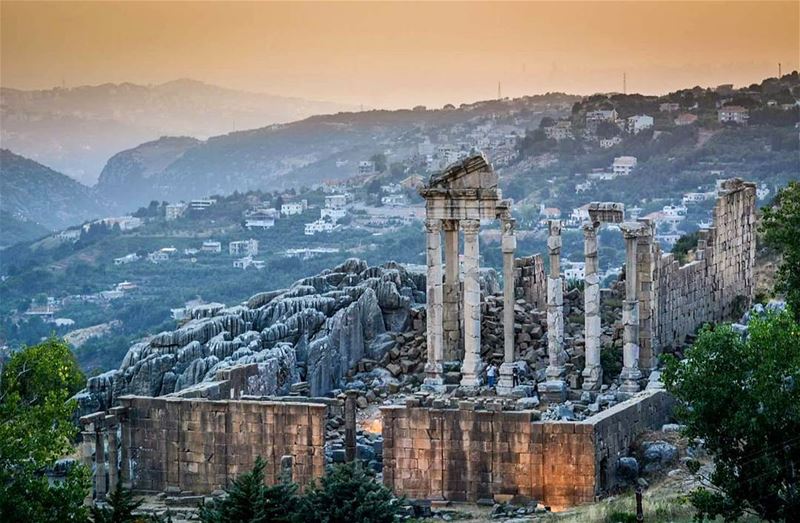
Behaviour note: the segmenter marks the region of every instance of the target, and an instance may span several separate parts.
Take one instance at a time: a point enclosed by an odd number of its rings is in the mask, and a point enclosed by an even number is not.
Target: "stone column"
[[[507,216],[503,221],[502,249],[503,255],[504,305],[503,321],[504,329],[504,360],[500,368],[500,377],[497,388],[498,394],[510,394],[513,388],[514,348],[515,350],[514,321],[515,317],[514,310],[515,302],[514,267],[514,256],[516,248],[516,239],[514,231],[515,221]]]
[[[620,375],[622,391],[632,393],[640,390],[639,380],[642,376],[638,366],[639,354],[639,304],[637,274],[638,270],[637,263],[637,245],[641,224],[637,222],[627,222],[620,225],[626,244],[626,264],[625,268],[626,288],[626,295],[623,305],[623,368]]]
[[[546,381],[539,384],[540,396],[548,402],[563,402],[566,398],[566,384],[564,377],[566,372],[563,345],[564,326],[563,317],[563,280],[560,275],[560,253],[562,244],[561,233],[561,223],[557,220],[550,220],[549,225],[548,249],[549,253],[550,271],[547,280],[547,319],[548,353],[549,362],[546,371]]]
[[[109,492],[117,488],[117,483],[119,483],[119,461],[117,458],[117,419],[113,416],[106,416],[106,434],[108,438],[108,488]]]
[[[345,423],[345,458],[347,463],[355,461],[357,454],[357,447],[356,410],[356,400],[358,395],[357,391],[351,390],[346,391],[344,419]]]
[[[81,430],[81,444],[79,450],[79,455],[81,463],[90,471],[92,470],[93,458],[92,459],[93,447],[96,436],[95,432],[92,430],[88,430],[88,427],[84,427],[85,430]],[[90,488],[84,500],[84,505],[91,505],[92,501],[92,492]]]
[[[479,220],[464,220],[461,225],[464,232],[464,303],[463,307],[464,323],[464,359],[462,365],[462,386],[471,387],[479,386],[481,382],[482,363],[481,359],[480,314],[480,285],[479,262],[479,245],[478,236],[480,225]]]
[[[460,305],[461,301],[459,255],[459,220],[445,220],[443,223],[445,246],[444,256],[445,272],[443,292],[443,360],[448,361],[456,361],[461,360],[461,338]]]
[[[117,448],[118,441],[117,434],[117,427],[116,420],[110,420],[106,418],[108,450],[107,454],[108,464],[108,490],[112,491],[117,488],[119,480],[118,449]]]
[[[597,234],[599,224],[586,224],[583,226],[584,238],[585,270],[584,289],[585,331],[585,367],[582,373],[583,379],[583,389],[589,391],[599,390],[602,384],[602,368],[600,362],[601,317],[600,312],[600,284],[598,272],[598,249]]]
[[[439,387],[443,385],[442,369],[443,343],[442,310],[442,275],[441,226],[441,220],[426,219],[427,241],[427,294],[426,298],[427,308],[427,362],[425,368],[426,377],[423,384],[432,387]]]
[[[95,427],[95,501],[101,501],[105,500],[108,489],[106,475],[106,468],[105,447],[104,434],[102,429],[98,424]]]

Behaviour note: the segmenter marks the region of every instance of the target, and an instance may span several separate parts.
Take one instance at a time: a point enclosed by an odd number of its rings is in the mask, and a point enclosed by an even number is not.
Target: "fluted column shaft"
[[[106,474],[106,466],[105,445],[103,429],[95,426],[95,500],[100,501],[105,500],[108,489]]]
[[[426,223],[427,253],[426,305],[427,317],[426,321],[427,337],[427,362],[425,368],[426,375],[425,384],[435,386],[443,385],[442,372],[443,338],[442,315],[442,275],[441,220],[427,219]]]
[[[464,234],[464,306],[464,359],[462,365],[462,376],[461,385],[471,387],[480,385],[481,381],[482,362],[480,353],[481,345],[480,320],[480,285],[479,262],[479,244],[478,235],[481,223],[477,220],[464,220],[461,224]]]
[[[622,228],[626,244],[626,295],[623,305],[623,368],[620,376],[622,381],[621,388],[624,392],[637,392],[640,388],[638,381],[642,376],[639,367],[639,305],[637,272],[637,249],[639,224],[622,224]]]
[[[500,368],[500,377],[497,388],[498,394],[509,394],[513,388],[513,373],[515,341],[514,324],[515,287],[514,282],[514,256],[516,248],[516,239],[514,229],[515,221],[509,217],[503,220],[502,250],[503,254],[504,302],[503,316],[504,336],[504,361]]]
[[[456,361],[461,359],[461,330],[460,313],[461,303],[459,251],[459,220],[445,220],[443,224],[445,245],[444,254],[445,273],[444,277],[443,296],[443,358],[447,361]]]
[[[585,224],[583,228],[584,236],[585,269],[584,290],[585,336],[585,367],[582,373],[584,390],[599,390],[602,384],[602,376],[600,340],[602,330],[600,310],[600,284],[598,272],[598,257],[597,224]]]
[[[562,244],[561,233],[561,223],[557,220],[551,220],[549,224],[548,251],[549,251],[550,271],[547,280],[547,314],[548,336],[548,355],[549,363],[545,373],[548,380],[562,380],[566,372],[563,351],[564,322],[563,317],[563,280],[560,274],[560,256]]]

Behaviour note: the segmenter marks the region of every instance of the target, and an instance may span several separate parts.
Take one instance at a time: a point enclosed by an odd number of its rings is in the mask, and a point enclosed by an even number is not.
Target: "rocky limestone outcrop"
[[[258,374],[248,378],[246,393],[258,395],[287,394],[294,383],[307,381],[312,395],[322,395],[342,385],[342,377],[363,358],[381,359],[390,346],[385,343],[387,333],[403,332],[411,327],[411,307],[424,302],[425,275],[410,271],[395,262],[371,268],[362,260],[350,259],[339,266],[298,282],[286,289],[258,293],[239,306],[219,309],[212,316],[193,318],[176,330],[158,334],[135,344],[129,349],[120,368],[90,379],[85,390],[76,396],[86,412],[109,408],[120,395],[130,394],[157,396],[178,392],[215,379],[218,371],[239,365],[258,364]],[[496,278],[488,276],[487,285],[497,285]]]

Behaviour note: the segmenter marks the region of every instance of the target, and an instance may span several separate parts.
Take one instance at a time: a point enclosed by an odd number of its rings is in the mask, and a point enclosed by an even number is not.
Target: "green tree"
[[[699,238],[699,233],[697,231],[682,235],[672,247],[671,251],[680,264],[684,264],[687,260],[687,257],[690,250],[696,249]]]
[[[88,472],[84,467],[76,466],[71,468],[64,482],[50,485],[44,471],[58,459],[70,453],[77,430],[71,419],[78,404],[70,398],[85,381],[67,345],[61,341],[50,339],[44,343],[26,348],[14,354],[0,375],[0,521],[68,522],[85,520],[87,515],[82,503],[90,485]]]
[[[289,523],[298,521],[298,509],[300,501],[297,495],[297,486],[289,482],[282,482],[272,486],[265,485],[264,478],[265,460],[259,456],[252,471],[243,474],[236,479],[230,488],[226,490],[228,495],[201,507],[199,514],[200,520],[205,523],[224,523],[234,521],[242,523]]]
[[[376,172],[382,173],[382,172],[386,171],[387,167],[387,159],[384,153],[378,153],[371,156],[370,161],[374,162]]]
[[[312,483],[306,492],[301,515],[301,521],[318,521],[322,523],[391,523],[399,513],[401,508],[400,504],[386,487],[375,481],[372,472],[359,463],[354,463],[330,466],[327,474],[317,483]]]
[[[787,300],[795,314],[795,318],[800,322],[800,233],[800,182],[792,181],[776,195],[772,205],[763,209],[763,219],[761,227],[766,243],[781,254],[782,260],[778,270],[777,289],[785,294]]]
[[[800,513],[800,492],[798,488],[800,465],[800,333],[800,327],[789,311],[751,319],[747,338],[743,337],[729,326],[705,327],[683,361],[667,357],[663,377],[667,390],[677,398],[676,415],[686,426],[686,437],[702,439],[714,462],[714,469],[709,478],[710,489],[699,488],[688,495],[697,510],[696,520],[721,516],[727,521],[733,521],[745,513],[751,513],[766,521],[790,521]]]

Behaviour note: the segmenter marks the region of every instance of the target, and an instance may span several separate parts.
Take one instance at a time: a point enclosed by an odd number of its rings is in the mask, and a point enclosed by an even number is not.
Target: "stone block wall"
[[[257,456],[267,460],[266,481],[271,484],[279,478],[281,457],[287,455],[294,457],[293,479],[302,485],[324,474],[324,454],[326,405],[317,403],[254,401],[214,401],[168,397],[157,398],[125,396],[119,400],[126,413],[121,422],[123,465],[123,477],[135,491],[164,491],[168,486],[202,495],[229,486],[235,477],[252,469]]]
[[[713,226],[700,232],[695,261],[681,266],[672,254],[661,255],[655,268],[655,297],[657,305],[654,318],[655,335],[661,348],[682,342],[686,336],[693,333],[702,323],[728,320],[742,309],[750,304],[754,288],[753,268],[755,259],[756,237],[756,220],[755,213],[756,185],[733,179],[725,182],[713,212]]]
[[[546,304],[546,277],[542,255],[537,254],[535,255],[514,259],[515,298],[524,300],[534,308],[544,311]]]
[[[671,398],[663,391],[648,391],[582,422],[534,422],[533,411],[478,411],[467,408],[449,409],[386,407],[382,408],[384,447],[384,483],[397,494],[417,499],[439,499],[474,502],[499,495],[524,496],[538,500],[557,509],[591,501],[616,486],[615,470],[619,458],[623,456],[634,439],[645,430],[658,428],[669,419]]]

